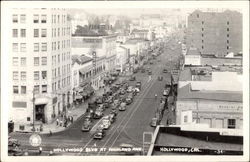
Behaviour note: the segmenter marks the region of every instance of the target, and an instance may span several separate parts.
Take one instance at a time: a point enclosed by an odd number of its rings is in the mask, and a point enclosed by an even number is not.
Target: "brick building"
[[[188,16],[188,26],[186,34],[187,49],[192,46],[197,47],[202,55],[213,54],[219,56],[224,56],[231,52],[236,54],[242,51],[242,14],[238,12],[234,11],[227,10],[223,12],[203,12],[199,10],[196,10]]]

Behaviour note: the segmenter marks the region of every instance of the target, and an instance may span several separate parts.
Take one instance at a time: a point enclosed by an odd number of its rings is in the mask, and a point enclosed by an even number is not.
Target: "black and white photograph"
[[[126,1],[122,2],[106,1],[94,2],[70,1],[8,2],[1,2],[1,153],[3,161],[49,160],[70,161],[102,160],[117,161],[134,158],[144,161],[179,161],[202,161],[206,160],[221,161],[249,161],[249,19],[249,2],[245,1],[238,2],[234,1],[191,1],[162,1],[158,2],[148,1]]]

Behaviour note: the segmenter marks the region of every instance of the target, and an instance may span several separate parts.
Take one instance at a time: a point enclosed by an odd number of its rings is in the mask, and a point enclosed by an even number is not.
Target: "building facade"
[[[224,56],[231,52],[236,54],[242,51],[242,14],[238,12],[234,11],[227,10],[223,12],[203,12],[199,10],[196,10],[188,16],[188,26],[186,34],[186,41],[188,49],[192,46],[198,48],[202,55],[213,54],[219,56]]]
[[[11,39],[11,43],[9,46],[11,56],[12,74],[12,78],[10,79],[12,82],[13,95],[9,119],[15,122],[16,129],[26,129],[24,125],[33,123],[33,118],[35,122],[49,123],[57,116],[62,113],[66,113],[67,109],[70,105],[71,59],[71,35],[70,22],[68,18],[67,10],[63,9],[49,9],[45,8],[37,9],[12,9],[12,15],[8,15],[10,20],[9,25],[11,28],[9,31],[9,35]]]
[[[124,72],[122,71],[126,70],[126,66],[129,61],[129,56],[128,49],[122,46],[118,45],[117,47],[117,51],[116,64],[116,70],[120,72]]]

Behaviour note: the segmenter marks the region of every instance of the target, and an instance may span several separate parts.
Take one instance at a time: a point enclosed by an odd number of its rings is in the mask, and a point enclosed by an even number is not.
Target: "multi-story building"
[[[114,35],[110,35],[108,36],[73,36],[72,39],[72,53],[78,55],[84,53],[88,56],[93,58],[93,67],[97,73],[96,74],[98,75],[94,75],[92,79],[92,84],[93,88],[97,89],[103,86],[103,80],[104,76],[110,74],[115,71],[116,71],[116,36]]]
[[[35,122],[50,123],[59,113],[66,113],[67,108],[70,104],[71,60],[71,48],[70,44],[71,39],[70,22],[68,18],[67,10],[63,9],[34,8],[34,9],[17,8],[11,10],[11,15],[7,15],[11,21],[9,23],[9,36],[11,41],[9,45],[12,69],[11,68],[12,78],[11,77],[13,93],[9,119],[15,122],[15,128],[20,129],[26,129],[24,125],[33,123],[33,119]]]
[[[224,56],[231,52],[236,54],[243,51],[242,50],[242,14],[236,11],[227,10],[223,12],[203,12],[199,10],[196,10],[188,16],[188,26],[186,34],[187,49],[192,46],[197,48],[201,51],[201,55],[212,54],[219,56]]]
[[[117,47],[117,51],[116,66],[116,70],[120,72],[124,72],[122,71],[126,70],[127,64],[129,61],[129,50],[126,48],[120,45],[118,45]]]

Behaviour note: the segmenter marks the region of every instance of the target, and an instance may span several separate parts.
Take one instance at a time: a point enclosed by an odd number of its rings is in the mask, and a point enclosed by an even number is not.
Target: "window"
[[[184,117],[184,123],[187,123],[188,121],[188,116],[186,114]]]
[[[39,57],[34,57],[34,66],[39,66]]]
[[[42,51],[47,51],[47,43],[42,43]]]
[[[58,63],[60,63],[60,54],[58,54]]]
[[[26,94],[26,86],[21,86],[21,94]]]
[[[13,66],[18,66],[18,57],[13,57],[12,62]]]
[[[204,40],[202,40],[202,43],[204,43]]]
[[[46,80],[47,78],[47,71],[42,71],[42,79]]]
[[[21,43],[20,46],[20,51],[22,52],[26,52],[26,43]]]
[[[21,29],[21,37],[26,37],[26,29]]]
[[[56,28],[53,30],[55,30],[54,33],[54,37],[56,37]]]
[[[22,71],[21,74],[21,81],[26,81],[26,72]]]
[[[16,15],[12,15],[12,22],[14,23],[18,23],[18,15],[14,14]]]
[[[39,52],[39,43],[34,43],[34,52]]]
[[[227,31],[229,31],[229,28],[227,28]]]
[[[18,72],[17,71],[13,71],[13,80],[17,81],[18,79]]]
[[[60,76],[60,67],[58,67],[58,76]]]
[[[41,15],[41,23],[46,23],[47,19],[47,15]]]
[[[20,15],[20,22],[22,23],[26,23],[26,15]]]
[[[34,71],[34,80],[39,80],[39,71]]]
[[[34,29],[34,37],[39,37],[39,29]]]
[[[39,94],[40,92],[39,85],[35,85],[34,88],[34,92],[35,94]]]
[[[18,52],[18,43],[13,43],[12,46],[12,51],[14,52]]]
[[[228,119],[228,128],[231,129],[235,129],[236,127],[236,120],[234,119]]]
[[[229,34],[227,34],[227,37],[229,37]]]
[[[227,43],[229,43],[229,40],[227,40]]]
[[[197,14],[197,18],[199,18],[199,14]]]
[[[46,37],[47,35],[47,29],[42,29],[41,33],[41,37]]]
[[[17,38],[18,36],[18,29],[12,29],[12,36],[13,38]]]
[[[202,31],[204,31],[204,28],[202,28]]]
[[[31,120],[30,117],[27,117],[27,121],[30,121]]]
[[[39,15],[32,15],[34,16],[33,19],[34,24],[35,23],[39,23]]]
[[[26,66],[26,58],[25,57],[21,57],[21,66]]]
[[[58,82],[58,89],[60,89],[60,79]]]
[[[202,49],[204,49],[204,46],[202,46]]]
[[[47,93],[47,85],[42,85],[42,93]]]
[[[14,94],[18,94],[19,93],[18,90],[18,86],[13,86],[13,92]]]
[[[202,26],[204,23],[204,21],[202,21]]]
[[[202,38],[204,35],[205,34],[202,34]]]
[[[58,23],[60,23],[60,15],[58,15]]]
[[[58,41],[58,51],[60,48],[60,41]]]
[[[229,21],[227,21],[227,25],[229,25]]]
[[[42,57],[42,65],[47,65],[47,57]]]

